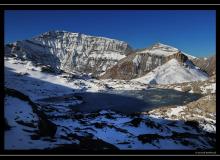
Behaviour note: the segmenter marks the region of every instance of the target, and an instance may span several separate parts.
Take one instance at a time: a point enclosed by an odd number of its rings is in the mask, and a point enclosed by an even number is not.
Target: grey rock
[[[74,70],[86,73],[90,73],[94,75],[98,75],[101,73],[105,72],[105,70],[115,65],[119,60],[123,58],[132,51],[131,47],[126,43],[122,41],[101,37],[90,36],[82,34],[63,31],[51,31],[42,34],[29,40],[17,41],[14,43],[5,45],[5,57],[16,57],[22,60],[29,60],[36,64],[39,64],[51,66],[55,70],[60,69],[66,72],[70,72]]]

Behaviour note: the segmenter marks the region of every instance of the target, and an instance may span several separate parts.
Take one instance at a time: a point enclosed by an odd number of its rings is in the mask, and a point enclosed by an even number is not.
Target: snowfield
[[[165,149],[192,150],[211,149],[215,148],[215,117],[213,116],[209,119],[204,119],[205,122],[198,125],[192,125],[194,122],[187,122],[187,120],[166,118],[158,114],[152,113],[137,113],[127,114],[117,111],[109,109],[104,109],[87,113],[83,113],[73,109],[83,104],[89,103],[82,97],[77,95],[88,92],[101,94],[116,91],[120,94],[124,91],[133,92],[131,91],[154,90],[147,83],[153,79],[158,83],[176,83],[188,80],[206,80],[207,77],[188,65],[188,67],[181,66],[178,62],[172,60],[146,76],[133,81],[117,80],[100,80],[89,77],[73,71],[73,74],[61,73],[63,74],[54,74],[42,72],[40,66],[36,67],[30,61],[22,61],[12,58],[5,58],[5,87],[20,92],[28,97],[31,102],[26,101],[16,94],[6,94],[5,99],[5,119],[9,127],[5,132],[5,149],[9,150],[30,149],[51,150],[64,149],[68,148],[73,150],[76,149],[102,150],[108,149],[111,150],[152,150]],[[170,116],[185,113],[184,106],[180,106],[179,108],[173,109],[166,115]],[[53,130],[53,134],[43,135],[41,123],[47,123],[49,132],[51,127],[57,126]],[[190,77],[186,76],[185,72],[190,73]],[[182,92],[178,86],[177,88],[178,92]],[[42,122],[42,117],[47,119]],[[176,73],[178,69],[181,73]],[[154,98],[159,98],[156,94]],[[33,106],[37,106],[37,111]],[[161,80],[166,77],[167,80]]]

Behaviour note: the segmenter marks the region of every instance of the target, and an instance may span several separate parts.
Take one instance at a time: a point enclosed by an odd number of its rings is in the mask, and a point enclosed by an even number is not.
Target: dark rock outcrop
[[[31,100],[28,96],[25,95],[21,92],[14,89],[9,88],[5,87],[5,93],[6,95],[18,98],[29,103],[32,108],[33,112],[36,113],[39,119],[38,124],[38,134],[41,136],[48,136],[53,137],[55,135],[57,128],[57,126],[49,120],[48,119],[46,115],[40,110],[39,111],[39,107],[33,102]],[[21,124],[26,126],[33,127],[33,125],[28,123],[26,123],[22,121],[17,121],[17,123]]]

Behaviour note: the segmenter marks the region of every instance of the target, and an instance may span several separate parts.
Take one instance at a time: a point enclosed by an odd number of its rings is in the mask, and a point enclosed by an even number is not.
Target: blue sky
[[[5,11],[5,43],[12,42],[19,40],[28,39],[32,37],[51,30],[64,30],[72,32],[78,32],[96,36],[102,36],[125,41],[130,44],[134,48],[144,48],[158,42],[174,46],[187,53],[199,57],[208,56],[216,52],[216,12],[211,10],[98,10],[49,10],[37,10],[9,11]]]

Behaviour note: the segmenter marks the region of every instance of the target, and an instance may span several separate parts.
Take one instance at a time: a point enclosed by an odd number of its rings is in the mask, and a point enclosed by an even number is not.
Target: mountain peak
[[[208,78],[207,74],[200,70],[195,66],[193,65],[191,61],[186,61],[183,66],[177,59],[173,58],[164,64],[156,68],[150,72],[143,76],[139,78],[134,79],[134,81],[138,81],[147,84],[170,84],[187,82],[194,81],[202,80],[207,80]]]
[[[6,54],[11,55],[15,55],[20,58],[24,57],[28,60],[33,61],[36,63],[40,63],[44,65],[49,65],[53,68],[58,68],[70,73],[73,69],[81,72],[90,73],[98,75],[114,65],[121,59],[125,57],[128,53],[132,52],[132,49],[126,42],[103,37],[92,36],[79,33],[69,32],[61,30],[53,30],[41,34],[31,38],[32,39],[21,41],[13,46],[8,44]],[[101,60],[104,63],[100,63]],[[13,51],[16,50],[16,53]]]
[[[154,43],[156,44],[152,45],[152,49],[157,48],[162,48],[167,49],[178,50],[178,49],[172,46],[158,42],[159,43]]]
[[[62,33],[66,33],[68,31],[60,30],[52,30],[42,33],[42,35],[49,34],[55,34]]]
[[[52,30],[45,32],[33,38],[37,38],[40,37],[41,38],[47,36],[56,37],[62,35],[60,36],[67,35],[72,35],[77,36],[82,34],[80,33],[76,33],[63,30]]]
[[[150,47],[145,49],[140,52],[141,53],[146,53],[154,55],[163,56],[169,56],[174,54],[180,51],[177,48],[167,45],[160,43],[156,43]]]

